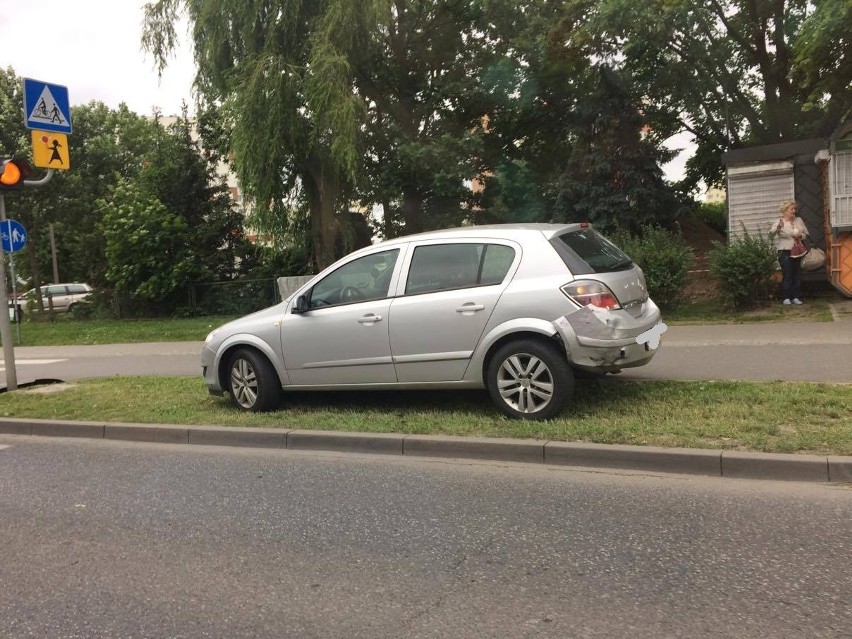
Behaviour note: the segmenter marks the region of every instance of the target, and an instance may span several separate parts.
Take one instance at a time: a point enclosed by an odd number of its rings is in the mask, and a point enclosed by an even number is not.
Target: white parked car
[[[648,296],[643,272],[618,248],[586,224],[519,224],[465,227],[398,238],[355,251],[321,272],[283,303],[221,326],[208,335],[202,354],[203,377],[211,394],[229,393],[236,406],[252,412],[277,408],[285,391],[330,390],[487,388],[499,410],[511,417],[541,419],[553,417],[565,406],[573,391],[575,370],[611,372],[648,363],[659,340],[641,338],[660,322],[660,310]]]
[[[50,309],[59,312],[70,312],[76,304],[86,299],[94,290],[90,285],[82,283],[64,283],[41,286],[39,290],[42,298],[43,306],[46,311]],[[37,289],[31,289],[18,298],[18,303],[24,313],[31,311],[37,307]]]

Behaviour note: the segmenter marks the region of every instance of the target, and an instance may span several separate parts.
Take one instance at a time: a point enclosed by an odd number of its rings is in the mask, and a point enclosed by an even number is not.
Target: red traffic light
[[[29,164],[25,160],[18,158],[5,158],[0,160],[0,189],[5,190],[9,190],[19,188],[23,185],[24,180],[30,175],[31,171]]]

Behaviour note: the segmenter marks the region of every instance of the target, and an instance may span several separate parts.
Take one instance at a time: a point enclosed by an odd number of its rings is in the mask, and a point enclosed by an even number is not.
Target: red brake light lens
[[[578,305],[582,307],[587,307],[592,306],[605,309],[614,310],[621,308],[620,304],[615,296],[609,288],[600,282],[589,280],[580,280],[565,285],[561,287],[562,292]]]

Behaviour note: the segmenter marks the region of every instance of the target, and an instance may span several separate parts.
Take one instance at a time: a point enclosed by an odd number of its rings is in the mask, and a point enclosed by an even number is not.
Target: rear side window
[[[632,260],[622,251],[611,242],[591,228],[587,228],[565,233],[550,240],[551,244],[571,271],[575,274],[600,273],[627,270],[634,266]]]
[[[511,247],[493,244],[473,243],[453,243],[453,244],[418,246],[414,251],[406,285],[406,294],[415,294],[479,286],[495,285],[502,282],[514,260],[515,252]]]
[[[67,287],[70,294],[83,294],[88,292],[85,286],[80,284],[70,285]]]
[[[485,253],[482,260],[482,265],[480,283],[482,285],[493,285],[500,284],[504,279],[515,258],[515,251],[510,247],[502,245],[491,244],[485,246]]]

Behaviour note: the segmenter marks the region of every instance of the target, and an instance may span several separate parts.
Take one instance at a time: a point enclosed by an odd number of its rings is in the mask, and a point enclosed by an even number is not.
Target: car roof
[[[401,237],[381,242],[372,247],[384,246],[420,240],[473,238],[512,239],[522,241],[525,236],[543,235],[547,240],[566,231],[579,229],[589,226],[578,224],[522,223],[477,225],[430,231]]]

